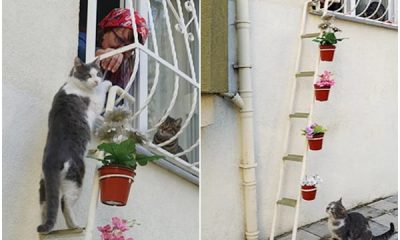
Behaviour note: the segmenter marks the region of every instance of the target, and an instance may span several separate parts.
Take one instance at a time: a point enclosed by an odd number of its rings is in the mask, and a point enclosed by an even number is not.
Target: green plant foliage
[[[314,39],[311,41],[317,42],[321,45],[332,45],[337,44],[337,42],[341,41],[345,38],[336,38],[335,33],[333,32],[324,32],[322,36]]]
[[[137,165],[145,166],[148,162],[160,159],[162,156],[148,156],[141,154],[136,154],[136,142],[131,138],[119,143],[112,143],[114,142],[100,144],[97,148],[102,151],[106,153],[104,159],[96,159],[100,161],[105,165],[116,164],[114,165],[119,165],[135,169]]]

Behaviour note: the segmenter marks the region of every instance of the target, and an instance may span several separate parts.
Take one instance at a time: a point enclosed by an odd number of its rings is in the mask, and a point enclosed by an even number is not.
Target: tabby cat
[[[153,143],[155,144],[159,144],[168,140],[174,136],[175,136],[177,132],[181,129],[182,118],[175,119],[169,116],[168,116],[164,122],[159,126],[155,135],[154,134]],[[168,144],[162,147],[164,149],[169,152],[173,154],[176,154],[183,151],[183,149],[179,146],[178,139],[175,139],[175,140]],[[183,155],[179,157],[187,162],[188,160],[186,156],[186,155]]]
[[[327,206],[326,211],[329,215],[328,220],[328,226],[332,234],[332,239],[339,240],[387,240],[393,235],[395,231],[393,223],[390,223],[390,229],[386,232],[378,236],[373,236],[370,230],[369,226],[368,221],[362,214],[355,212],[348,213],[342,203],[342,199],[332,202]]]
[[[383,21],[387,18],[386,17],[382,17],[386,12],[386,8],[381,4],[380,3],[375,1],[375,2],[370,3],[362,16],[363,17],[368,17],[371,19],[379,19],[382,21]],[[370,15],[375,14],[372,16]]]
[[[84,162],[84,158],[90,138],[94,121],[103,108],[107,90],[112,84],[108,81],[102,82],[102,75],[98,60],[88,64],[82,63],[79,58],[76,58],[68,80],[60,89],[54,97],[48,120],[48,132],[46,145],[44,151],[42,166],[42,173],[39,192],[40,196],[40,203],[42,210],[42,224],[37,227],[37,231],[41,233],[47,233],[52,230],[56,222],[60,199],[60,191],[61,193],[61,207],[66,223],[69,228],[78,228],[72,209],[80,194],[85,170]]]

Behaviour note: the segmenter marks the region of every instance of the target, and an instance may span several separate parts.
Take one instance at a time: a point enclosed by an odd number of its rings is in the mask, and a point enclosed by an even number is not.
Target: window
[[[198,0],[154,0],[144,1],[135,0],[131,1],[120,1],[119,6],[138,12],[145,18],[149,29],[148,39],[144,45],[137,42],[117,49],[102,55],[102,59],[121,52],[133,51],[134,60],[132,64],[133,72],[131,79],[124,89],[118,89],[118,94],[126,95],[125,100],[130,103],[133,113],[133,123],[138,132],[146,136],[145,149],[153,153],[164,156],[163,160],[155,161],[156,164],[163,166],[193,182],[198,184],[199,168],[199,111],[198,107],[199,97],[199,80],[198,76],[199,62],[199,34],[197,8],[198,10]],[[88,17],[86,57],[94,60],[96,18],[101,21],[100,14],[106,15],[108,10],[116,7],[108,4],[103,5],[103,1],[89,0],[87,3]],[[160,125],[169,116],[175,119],[182,119],[182,127],[175,136],[168,140],[158,144],[152,143],[154,135]],[[170,146],[176,139],[182,149],[174,153],[169,152],[161,147]],[[183,160],[185,154],[187,161]],[[97,14],[94,13],[97,6]]]
[[[338,18],[342,18],[352,20],[362,20],[367,23],[374,23],[383,26],[393,27],[393,26],[397,27],[397,0],[334,0],[327,3],[328,7],[328,11],[335,14]],[[314,5],[314,12],[318,13],[322,13],[322,9],[324,8],[324,0],[318,1],[313,1]]]

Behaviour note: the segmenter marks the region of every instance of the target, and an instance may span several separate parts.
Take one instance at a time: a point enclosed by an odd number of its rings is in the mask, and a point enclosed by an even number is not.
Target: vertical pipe
[[[251,73],[250,50],[250,32],[249,9],[249,4],[248,0],[236,0],[236,23],[237,33],[238,55],[238,69],[239,91],[244,103],[243,107],[240,112],[241,124],[241,151],[242,153],[240,166],[242,170],[242,177],[244,192],[245,224],[245,235],[247,240],[253,240],[258,239],[259,231],[258,232],[257,213],[256,175],[255,167],[257,166],[254,157],[254,148],[253,117],[253,105],[252,100],[253,96]]]

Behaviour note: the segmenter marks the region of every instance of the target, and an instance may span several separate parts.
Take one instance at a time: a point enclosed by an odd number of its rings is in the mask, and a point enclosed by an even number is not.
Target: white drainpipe
[[[242,153],[240,167],[242,170],[242,182],[244,190],[245,227],[245,235],[247,240],[257,240],[259,235],[257,216],[257,205],[256,182],[256,164],[254,156],[253,111],[252,95],[253,91],[252,89],[250,47],[250,31],[249,8],[249,0],[236,0],[236,21],[237,35],[238,57],[238,61],[237,65],[238,69],[239,93],[243,101],[240,112],[241,124],[241,151]]]

